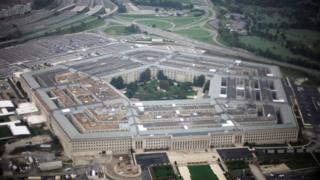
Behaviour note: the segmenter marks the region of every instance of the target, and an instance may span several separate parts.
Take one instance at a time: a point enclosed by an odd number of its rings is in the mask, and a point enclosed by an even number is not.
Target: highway
[[[210,54],[212,54],[232,57],[233,58],[253,61],[261,63],[266,63],[294,69],[299,70],[312,75],[316,76],[320,76],[320,72],[316,70],[299,66],[292,64],[271,59],[258,56],[252,53],[245,50],[223,46],[220,44],[214,45],[205,43],[179,35],[173,32],[168,31],[156,28],[153,28],[142,24],[137,21],[131,22],[120,18],[115,14],[113,17],[106,19],[106,21],[118,23],[123,25],[128,26],[132,24],[136,25],[144,32],[148,32],[149,34],[153,34],[167,38],[175,41],[175,43],[181,45],[195,48],[199,48],[205,50]],[[206,12],[205,16],[210,19],[214,19],[216,15],[213,11],[210,18],[208,15],[209,6],[213,8],[213,4],[209,0],[208,2],[208,7],[204,7],[206,8]],[[192,23],[191,26],[192,27],[195,23]],[[201,18],[201,22],[204,20]],[[198,20],[196,24],[200,22]]]
[[[174,40],[176,43],[184,46],[203,49],[209,52],[209,54],[213,54],[232,57],[247,60],[255,61],[261,63],[266,63],[281,66],[298,70],[311,74],[318,76],[320,75],[319,71],[299,66],[291,64],[270,59],[259,56],[257,56],[252,53],[242,50],[234,48],[218,46],[219,45],[214,45],[201,42],[167,31],[155,28],[140,24],[136,22],[132,23],[129,21],[124,20],[115,16],[110,19],[105,20],[121,24],[127,26],[133,24],[139,26],[140,30],[150,33],[148,34],[153,34],[168,38]]]

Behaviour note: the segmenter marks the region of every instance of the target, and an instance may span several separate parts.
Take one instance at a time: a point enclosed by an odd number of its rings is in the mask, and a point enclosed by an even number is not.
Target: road
[[[261,180],[266,180],[265,176],[263,174],[259,168],[255,165],[253,164],[249,164],[250,169],[256,179]]]

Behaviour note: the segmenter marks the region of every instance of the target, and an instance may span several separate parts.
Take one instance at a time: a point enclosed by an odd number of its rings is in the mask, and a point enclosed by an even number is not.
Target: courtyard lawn
[[[298,169],[312,167],[316,167],[318,166],[316,162],[310,153],[298,153],[296,154],[270,154],[258,155],[258,159],[261,165],[262,164],[273,164],[284,163],[291,169]]]
[[[229,170],[244,169],[248,168],[249,166],[247,165],[249,164],[244,161],[240,160],[238,161],[232,161],[226,162],[226,166],[227,166]]]
[[[176,31],[175,31],[176,33],[187,37],[190,38],[207,43],[212,44],[214,43],[212,35],[207,31],[203,29],[200,27],[192,27],[194,28],[187,29]]]
[[[218,180],[218,178],[214,173],[210,167],[209,165],[190,165],[192,166],[188,166],[189,172],[190,170],[191,178],[193,180]]]
[[[156,180],[160,180],[175,179],[175,175],[173,170],[171,166],[172,165],[163,165],[161,166],[154,166],[150,168],[150,172],[151,172],[152,179]]]
[[[144,83],[139,83],[138,89],[133,96],[133,98],[136,98],[140,100],[158,100],[179,99],[187,99],[188,97],[196,94],[197,93],[193,91],[191,85],[193,84],[186,82],[177,82],[177,85],[173,85],[173,82],[169,82],[168,80],[164,80],[162,81],[167,83],[167,88],[166,90],[158,89],[160,81],[156,80],[152,80],[142,84]]]

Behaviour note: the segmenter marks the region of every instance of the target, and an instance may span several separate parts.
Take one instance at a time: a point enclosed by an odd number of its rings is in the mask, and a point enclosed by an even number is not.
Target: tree
[[[114,86],[115,88],[119,89],[123,89],[125,86],[124,82],[121,76],[120,76],[116,78],[112,78],[112,81],[111,79],[110,84]]]
[[[197,77],[194,77],[194,83],[193,81],[194,86],[202,87],[205,82],[205,76],[203,75],[201,75]]]
[[[151,73],[150,69],[146,69],[145,71],[140,74],[140,78],[139,81],[142,82],[146,82],[150,80],[151,78]]]
[[[112,2],[118,6],[118,10],[116,10],[120,13],[126,13],[127,12],[127,8],[126,7],[123,3],[118,1],[119,0],[111,0]]]
[[[127,11],[127,9],[125,5],[121,4],[119,4],[118,7],[118,12],[121,13],[126,13]]]
[[[157,74],[157,79],[160,80],[167,80],[168,79],[167,76],[164,75],[163,70],[159,70]]]
[[[136,33],[140,32],[140,28],[136,25],[132,24],[133,25],[128,26],[125,28],[127,32],[128,31],[130,33]]]
[[[127,92],[126,93],[129,98],[132,98],[134,94],[135,94],[138,89],[138,87],[136,83],[137,82],[131,82],[133,83],[129,83],[127,86]]]

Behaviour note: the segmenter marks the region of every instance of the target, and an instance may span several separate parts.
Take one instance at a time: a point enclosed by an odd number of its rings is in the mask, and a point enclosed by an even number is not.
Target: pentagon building
[[[248,143],[264,144],[293,142],[297,141],[298,133],[298,127],[295,117],[287,99],[282,82],[282,77],[278,67],[212,56],[189,54],[151,48],[138,48],[125,51],[120,53],[101,56],[72,62],[46,69],[29,72],[22,75],[21,80],[23,88],[46,116],[49,127],[60,140],[68,156],[92,154],[110,151],[116,154],[128,153],[132,150],[144,151],[159,150],[199,150],[208,148],[241,145]],[[154,78],[160,69],[168,78],[180,81],[192,81],[195,76],[204,75],[210,82],[209,90],[207,96],[195,99],[177,100],[143,101],[129,99],[120,91],[108,83],[114,77],[122,76],[126,83],[138,80],[141,73],[149,68]]]

